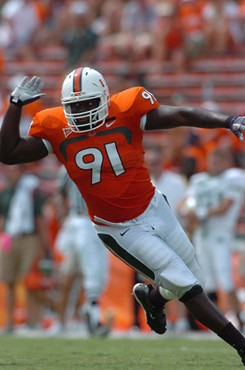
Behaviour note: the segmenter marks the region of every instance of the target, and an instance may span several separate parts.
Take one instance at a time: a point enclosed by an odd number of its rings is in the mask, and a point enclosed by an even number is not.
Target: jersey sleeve
[[[46,147],[49,153],[53,153],[53,145],[59,140],[58,137],[60,133],[64,127],[64,115],[62,107],[56,107],[52,108],[46,109],[37,113],[34,117],[29,129],[28,135],[42,139],[44,144]]]
[[[41,138],[46,139],[44,131],[44,126],[43,128],[42,121],[40,115],[40,113],[37,113],[34,117],[32,122],[31,123],[28,134],[29,136],[33,136]]]
[[[45,132],[42,124],[41,123],[39,116],[40,116],[38,112],[34,117],[32,122],[31,122],[28,134],[28,136],[33,136],[42,139],[43,143],[48,151],[48,153],[53,153],[52,145],[51,144],[49,140],[47,139],[47,135],[45,135]]]
[[[144,129],[144,125],[146,121],[146,115],[151,111],[158,108],[160,105],[159,103],[152,93],[146,90],[144,87],[138,86],[125,90],[118,95],[120,108],[122,112],[126,113],[130,117],[135,119],[139,119],[141,128]]]
[[[135,96],[132,107],[132,112],[140,117],[142,117],[148,113],[152,110],[157,108],[161,105],[159,103],[153,94],[145,89],[144,87],[137,87],[135,90]]]
[[[153,94],[144,88],[142,88],[142,86],[138,92],[135,102],[135,106],[139,115],[140,115],[140,126],[141,130],[145,130],[145,126],[147,118],[147,113],[154,109],[157,109],[160,105],[159,103]]]
[[[148,113],[152,110],[158,108],[160,105],[154,95],[143,87],[138,86],[140,87],[137,87],[135,93],[135,97],[133,106],[133,110],[135,110],[135,114],[136,113],[142,117],[143,116]]]

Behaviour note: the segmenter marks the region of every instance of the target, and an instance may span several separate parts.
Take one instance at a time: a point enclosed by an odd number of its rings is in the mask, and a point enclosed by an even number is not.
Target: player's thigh
[[[157,207],[155,213],[153,221],[155,225],[153,224],[157,234],[164,240],[165,240],[169,247],[182,259],[185,264],[188,264],[193,258],[195,254],[194,246],[189,239],[166,200],[164,196],[161,196]]]
[[[197,261],[195,254],[195,249],[176,217],[163,195],[158,196],[158,204],[153,211],[153,216],[149,215],[147,219],[147,224],[151,226],[159,237],[166,242],[167,245],[175,252],[188,268],[197,279],[202,286],[204,283],[204,276],[202,271]]]
[[[128,264],[148,278],[154,281],[165,288],[174,291],[197,284],[197,280],[182,260],[162,239],[148,231],[142,230],[141,225],[133,226],[125,233],[116,231],[110,228],[112,232],[104,234],[100,228],[99,235],[100,237],[110,250]],[[104,232],[106,231],[104,227]]]

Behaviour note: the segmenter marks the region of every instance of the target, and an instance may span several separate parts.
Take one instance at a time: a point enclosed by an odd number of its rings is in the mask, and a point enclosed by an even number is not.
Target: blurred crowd
[[[241,55],[245,45],[245,0],[64,0],[0,0],[0,122],[8,103],[8,96],[22,78],[22,70],[12,74],[6,73],[8,62],[29,62],[38,67],[44,51],[58,52],[62,67],[55,79],[62,81],[63,76],[79,65],[90,65],[99,68],[103,60],[126,62],[127,69],[117,76],[118,84],[112,88],[112,92],[130,87],[134,84],[147,84],[147,76],[141,74],[139,66],[146,60],[150,63],[149,73],[154,72],[161,74],[165,63],[170,62],[174,65],[176,74],[190,72],[191,63],[199,57]],[[31,328],[40,327],[44,308],[56,313],[57,321],[64,326],[65,308],[61,305],[67,303],[67,294],[73,294],[73,316],[80,320],[79,309],[84,303],[84,291],[76,285],[75,294],[71,284],[66,285],[60,266],[64,256],[55,247],[56,236],[63,224],[65,215],[60,215],[60,208],[57,204],[58,176],[59,165],[51,155],[36,165],[27,165],[10,170],[7,166],[1,165],[0,170],[1,257],[0,270],[1,281],[7,286],[9,295],[6,299],[9,314],[5,321],[7,333],[13,331],[15,323],[14,316],[14,292],[19,279],[23,280],[27,296],[27,314],[25,321]],[[209,157],[216,153],[226,153],[230,153],[230,157],[221,173],[230,169],[238,169],[242,178],[245,170],[245,146],[227,131],[222,129],[213,130],[179,128],[162,133],[145,135],[146,159],[153,179],[162,192],[166,194],[191,238],[194,230],[189,230],[187,212],[180,211],[177,206],[186,200],[194,176],[198,173],[210,173]],[[232,233],[232,251],[229,257],[232,262],[232,270],[227,285],[214,282],[210,292],[223,310],[232,314],[238,326],[245,322],[245,204],[245,184],[240,193],[240,206]],[[15,263],[20,264],[18,271],[11,261],[13,273],[10,277],[1,266],[8,266],[4,260],[10,248],[9,231],[4,220],[17,183],[22,176],[27,176],[30,192],[36,196],[33,206],[35,228],[20,231],[21,236],[37,236],[35,252],[30,253],[26,243],[28,262],[20,263],[23,253],[17,252]],[[27,134],[29,125],[35,112],[60,101],[58,95],[53,101],[48,94],[43,99],[23,108],[21,130],[23,135]],[[177,329],[198,328],[186,315],[181,307],[172,306],[169,315]],[[168,103],[181,105],[186,103],[181,96],[169,96]],[[218,109],[214,101],[210,98],[202,105],[213,110]],[[132,325],[141,326],[140,321],[135,315]],[[17,250],[23,248],[23,239],[17,241]],[[18,212],[13,212],[12,217],[18,217]],[[110,79],[110,70],[104,75]],[[136,275],[132,280],[143,278]],[[133,314],[139,315],[136,307]],[[6,193],[9,200],[6,204]]]
[[[1,65],[3,69],[4,58],[18,58],[38,61],[40,47],[50,45],[57,45],[64,46],[66,53],[65,68],[72,69],[76,65],[94,62],[104,54],[109,54],[111,58],[118,58],[129,61],[139,61],[143,58],[148,58],[159,64],[159,69],[164,60],[171,60],[181,69],[187,68],[189,63],[193,58],[210,53],[222,55],[232,51],[237,52],[245,42],[244,32],[245,4],[244,0],[120,0],[116,1],[110,0],[68,0],[64,1],[54,0],[1,0],[0,5],[0,31]]]

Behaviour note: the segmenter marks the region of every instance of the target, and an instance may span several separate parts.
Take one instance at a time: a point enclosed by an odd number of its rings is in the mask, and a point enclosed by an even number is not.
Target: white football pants
[[[195,256],[194,248],[172,211],[167,202],[165,197],[157,189],[147,209],[141,215],[134,219],[121,223],[112,223],[99,218],[94,219],[105,225],[94,225],[99,236],[109,250],[125,262],[154,282],[160,287],[160,291],[165,299],[179,299],[196,284],[203,285],[203,275]]]

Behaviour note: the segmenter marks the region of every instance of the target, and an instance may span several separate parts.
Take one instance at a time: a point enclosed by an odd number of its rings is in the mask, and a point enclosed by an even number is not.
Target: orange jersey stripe
[[[76,93],[81,91],[82,90],[81,81],[81,77],[83,68],[80,68],[76,69],[76,70],[74,74],[74,82],[73,80],[74,92]]]

